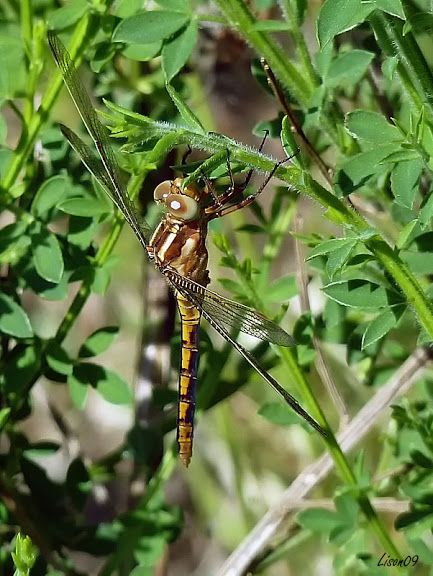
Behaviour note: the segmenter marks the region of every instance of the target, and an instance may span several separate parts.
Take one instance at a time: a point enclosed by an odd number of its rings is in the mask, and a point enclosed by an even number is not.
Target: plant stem
[[[300,63],[312,86],[319,86],[319,78],[312,64],[311,58],[303,35],[299,27],[297,15],[295,11],[294,5],[297,2],[292,0],[280,0],[281,8],[290,26],[290,32],[292,36],[299,59]]]
[[[315,87],[303,74],[299,72],[295,65],[291,63],[286,54],[282,49],[268,34],[254,31],[252,27],[256,22],[256,20],[245,2],[241,0],[216,0],[217,5],[231,26],[235,28],[255,49],[257,53],[265,58],[280,80],[290,91],[301,104],[306,107],[309,99]]]
[[[414,107],[421,113],[422,105],[428,110],[429,120],[433,122],[433,77],[428,65],[412,33],[409,32],[403,36],[403,22],[398,18],[394,17],[379,10],[375,10],[370,16],[369,19],[379,45],[388,56],[394,56],[398,57],[397,71],[403,86]]]

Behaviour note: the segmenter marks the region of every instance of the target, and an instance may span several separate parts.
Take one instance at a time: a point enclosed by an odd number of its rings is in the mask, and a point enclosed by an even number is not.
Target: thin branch
[[[298,119],[293,111],[272,70],[264,58],[262,58],[261,61],[263,68],[268,78],[268,83],[274,93],[275,97],[279,102],[285,114],[288,118],[290,122],[292,130],[300,139],[302,146],[313,161],[315,163],[328,184],[332,189],[332,171],[326,165],[307,137]]]
[[[376,510],[392,514],[400,514],[408,511],[411,503],[407,500],[398,500],[394,498],[383,497],[381,498],[376,498],[372,499],[372,504]],[[310,508],[321,508],[334,511],[337,509],[336,508],[334,500],[325,498],[318,499],[303,499],[294,501],[292,510],[293,512]]]
[[[330,456],[326,453],[304,470],[294,481],[282,496],[278,504],[270,509],[227,560],[218,572],[216,576],[240,576],[244,574],[253,561],[261,556],[271,541],[293,511],[296,503],[304,499],[318,483],[328,476],[334,465]],[[431,363],[431,355],[428,349],[420,348],[414,352],[389,380],[387,384],[378,391],[357,414],[346,428],[338,434],[337,439],[346,454],[359,443],[375,425],[382,412],[399,396],[406,392],[425,368]]]

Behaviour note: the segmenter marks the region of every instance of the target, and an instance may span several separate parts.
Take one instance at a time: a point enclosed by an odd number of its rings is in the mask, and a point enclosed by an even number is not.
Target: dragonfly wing
[[[226,325],[232,327],[262,340],[267,341],[282,346],[290,347],[295,345],[294,339],[279,326],[258,312],[248,307],[226,298],[210,290],[206,289],[192,280],[179,274],[171,269],[165,272],[167,277],[182,294],[187,298],[194,298],[193,303],[208,317],[212,317],[220,325]]]
[[[111,200],[122,213],[129,224],[135,232],[136,227],[141,231],[137,236],[141,244],[146,248],[146,240],[151,234],[150,229],[144,221],[140,222],[134,206],[128,208],[125,212],[117,200],[117,195],[111,179],[107,173],[102,162],[84,142],[79,136],[63,124],[59,124],[61,130],[63,134],[77,154],[80,156],[83,163],[91,174],[94,176]]]
[[[102,167],[87,145],[71,131],[65,127],[61,126],[63,132],[73,147],[81,157],[85,165],[98,180],[114,202],[121,211],[143,246],[147,246],[144,232],[147,232],[146,227],[140,224],[137,213],[122,182],[120,170],[108,137],[106,130],[99,120],[96,112],[92,105],[90,98],[66,49],[60,40],[54,32],[48,31],[48,39],[51,49],[64,81],[90,136],[94,141],[101,159]]]
[[[204,317],[215,330],[239,352],[244,358],[260,375],[274,390],[280,394],[291,408],[304,419],[314,428],[324,436],[326,437],[326,433],[323,429],[300,405],[297,400],[282,387],[269,373],[265,371],[249,352],[242,346],[232,338],[226,329],[221,323],[218,316],[209,312],[202,305],[203,300],[202,295],[187,289],[181,285],[177,286],[173,281],[173,284],[180,293],[191,302],[192,305],[201,310]],[[207,293],[211,291],[203,289]],[[284,333],[288,337],[290,335]],[[196,286],[203,288],[199,285]]]

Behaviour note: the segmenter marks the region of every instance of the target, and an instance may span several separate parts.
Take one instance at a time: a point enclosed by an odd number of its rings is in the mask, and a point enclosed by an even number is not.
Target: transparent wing
[[[295,343],[294,339],[279,326],[256,311],[248,307],[228,299],[210,290],[206,289],[192,280],[181,275],[171,268],[167,268],[164,273],[175,287],[204,313],[206,318],[211,317],[219,324],[229,326],[260,339],[282,346],[293,346]]]
[[[200,310],[205,318],[214,329],[236,349],[273,389],[281,395],[290,407],[326,438],[326,433],[320,425],[301,407],[297,400],[284,389],[270,374],[263,369],[250,353],[230,336],[224,325],[229,325],[261,339],[270,341],[283,346],[293,345],[294,341],[292,337],[275,324],[256,312],[244,306],[240,305],[206,289],[194,282],[170,270],[166,270],[165,274],[175,288],[196,307]],[[216,309],[218,302],[221,308]]]
[[[136,211],[121,180],[120,171],[114,152],[110,144],[107,132],[99,120],[88,94],[66,49],[54,32],[48,31],[48,38],[49,44],[64,81],[77,108],[89,134],[94,141],[100,157],[100,162],[88,146],[73,132],[64,126],[61,126],[62,131],[72,146],[81,157],[85,165],[101,184],[111,199],[123,214],[125,218],[134,231],[143,246],[147,244],[145,234],[150,233],[146,226],[140,223]]]

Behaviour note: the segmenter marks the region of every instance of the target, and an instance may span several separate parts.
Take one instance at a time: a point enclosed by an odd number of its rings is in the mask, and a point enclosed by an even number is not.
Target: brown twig
[[[268,83],[272,90],[276,98],[279,102],[285,114],[288,118],[290,122],[292,130],[299,138],[302,145],[308,154],[318,167],[321,173],[331,188],[332,188],[332,170],[326,166],[326,165],[307,137],[300,124],[278,82],[272,70],[263,57],[261,61],[263,68],[268,78]]]

